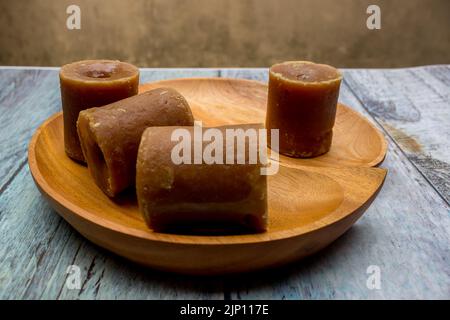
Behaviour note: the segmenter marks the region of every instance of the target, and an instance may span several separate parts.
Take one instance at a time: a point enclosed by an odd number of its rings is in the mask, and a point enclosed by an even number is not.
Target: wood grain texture
[[[59,79],[55,77],[58,71],[25,70],[17,70],[12,69],[1,71],[0,84],[0,126],[1,130],[0,141],[0,191],[6,187],[26,162],[26,151],[29,140],[33,132],[41,122],[42,117],[48,116],[59,110]],[[26,92],[26,95],[19,92]]]
[[[24,298],[29,299],[90,299],[94,298],[181,299],[219,299],[224,297],[222,281],[218,279],[195,281],[191,279],[157,272],[151,272],[108,253],[91,244],[74,230],[49,207],[33,184],[26,162],[26,150],[31,136],[39,124],[51,114],[60,109],[57,70],[25,69],[0,69],[0,77],[2,84],[0,91],[2,112],[0,116],[2,137],[11,137],[2,141],[2,149],[12,153],[16,153],[23,157],[23,164],[14,176],[0,195],[0,228],[2,232],[0,238],[0,297],[8,299]],[[214,70],[194,70],[172,69],[167,71],[159,70],[141,71],[142,78],[148,80],[175,77],[210,76],[217,74]],[[70,290],[65,286],[67,266],[75,264],[81,268],[82,286],[81,290]],[[3,161],[8,154],[3,151],[0,166],[7,173],[12,170],[7,166],[16,165],[14,161]],[[15,119],[6,111],[20,108],[21,112],[14,111]],[[19,91],[27,94],[18,96]],[[46,86],[39,86],[44,82]]]
[[[388,137],[389,150],[382,166],[390,171],[380,194],[362,218],[344,235],[332,245],[323,251],[297,264],[281,269],[276,273],[268,272],[247,276],[236,277],[233,282],[227,282],[226,287],[232,299],[347,299],[355,298],[364,299],[406,299],[410,298],[435,299],[446,299],[450,294],[450,274],[448,270],[450,231],[449,207],[435,191],[433,187],[406,157],[395,141]],[[339,100],[370,118],[370,115],[349,88],[348,84],[344,83]],[[368,275],[366,271],[370,265],[379,266],[381,271],[381,290],[369,290],[366,285]],[[265,69],[255,70],[249,74],[247,70],[237,69],[222,70],[222,75],[228,77],[249,75],[253,80],[266,79]],[[347,75],[360,70],[344,70],[344,80]],[[374,122],[380,129],[384,129]]]
[[[410,160],[418,169],[432,184],[449,204],[450,202],[450,83],[448,78],[450,73],[447,66],[434,66],[430,67],[392,70],[388,72],[381,70],[355,70],[346,74],[345,81],[367,110],[395,141]]]
[[[85,166],[76,163],[66,156],[64,148],[62,113],[57,113],[46,121],[37,131],[30,143],[28,156],[30,169],[37,186],[59,214],[84,236],[96,244],[131,260],[158,269],[180,273],[206,275],[245,272],[284,264],[314,253],[328,245],[348,229],[364,212],[380,190],[386,174],[385,169],[360,167],[337,168],[336,161],[326,165],[310,167],[306,162],[291,162],[288,167],[280,166],[276,174],[268,177],[268,229],[265,233],[221,236],[200,236],[157,233],[148,229],[138,208],[134,194],[112,201],[96,186]],[[215,121],[233,122],[239,116],[248,123],[257,122],[257,113],[253,112],[253,117],[245,118],[246,114],[241,114],[241,89],[229,89],[245,87],[256,95],[260,87],[260,83],[201,78],[180,80],[182,87],[172,81],[170,86],[177,89],[182,88],[182,93],[195,92],[195,97],[203,100],[201,116],[196,111],[197,105],[192,99],[193,95],[184,94],[190,105],[196,119],[208,123]],[[245,99],[246,110],[252,110],[253,104]],[[360,130],[356,135],[363,137],[368,134],[367,130]],[[227,112],[221,113],[213,107],[217,104]],[[338,123],[345,123],[341,115]],[[365,150],[358,150],[358,154],[363,154]],[[199,93],[192,88],[201,88]],[[265,94],[265,89],[260,93]]]
[[[195,119],[200,120],[204,126],[216,126],[240,123],[266,123],[267,93],[268,89],[266,83],[259,81],[251,81],[224,77],[216,78],[177,79],[152,82],[140,86],[139,93],[161,87],[170,87],[175,89],[183,95],[188,101]],[[293,158],[281,155],[274,156],[280,163],[288,165],[317,166],[354,166],[373,167],[381,163],[386,153],[386,142],[381,132],[363,117],[352,109],[339,103],[337,107],[336,120],[333,130],[333,140],[330,150],[325,154],[317,157],[305,159]]]
[[[170,274],[165,274],[142,268],[111,254],[92,244],[75,231],[51,209],[35,187],[26,165],[25,166],[4,193],[0,195],[1,218],[0,223],[1,240],[0,251],[0,299],[90,299],[94,298],[113,299],[117,298],[130,299],[175,299],[179,298],[204,299],[218,299],[223,298],[222,284],[220,280],[199,281]],[[69,265],[76,265],[81,268],[82,290],[69,290],[65,284],[67,276],[66,271]]]
[[[432,181],[427,181],[405,155],[394,140],[389,138],[389,153],[382,166],[390,171],[382,191],[363,217],[353,228],[326,250],[297,264],[274,271],[233,277],[196,278],[151,271],[134,265],[87,242],[55,213],[47,204],[33,184],[27,166],[23,167],[0,196],[0,298],[86,299],[100,298],[201,299],[219,298],[232,299],[265,298],[281,299],[324,298],[360,298],[364,299],[383,298],[449,298],[450,276],[448,269],[449,251],[449,207],[439,196],[433,188]],[[34,114],[32,119],[22,112],[24,128],[29,138],[38,124],[60,107],[38,98],[43,92],[34,95],[43,114]],[[4,90],[15,83],[21,83],[22,71],[40,73],[37,81],[50,76],[47,71],[14,70],[8,81],[6,75],[11,70],[0,70],[0,96],[4,97]],[[82,269],[83,290],[68,290],[64,284],[66,278],[65,269],[74,262]],[[224,69],[219,72],[226,77],[243,77],[259,80],[265,79],[264,70]],[[367,265],[378,265],[381,269],[381,290],[370,290],[366,288]],[[343,86],[340,100],[371,118],[349,88],[348,83]],[[425,67],[432,76],[448,84],[449,66]],[[16,151],[15,146],[20,146],[20,136],[12,135],[8,141],[2,139],[2,146]],[[165,71],[142,71],[153,79],[165,78]],[[38,89],[58,94],[58,88],[49,87]],[[8,123],[3,117],[9,117],[2,111],[0,118],[1,124]],[[195,76],[195,71],[187,75],[180,70],[180,75]],[[345,70],[346,75],[361,70]],[[387,91],[393,98],[397,91]],[[30,84],[27,93],[37,84]],[[26,96],[14,98],[23,101]],[[25,153],[27,140],[22,147]],[[31,111],[34,104],[27,104]],[[0,134],[5,134],[1,125]],[[36,126],[31,129],[29,123]]]

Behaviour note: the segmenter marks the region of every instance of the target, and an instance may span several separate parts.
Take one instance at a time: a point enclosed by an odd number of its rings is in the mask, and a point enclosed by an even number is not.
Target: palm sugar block
[[[118,61],[110,60],[86,60],[64,65],[59,72],[64,124],[64,142],[66,154],[73,159],[81,162],[85,161],[80,145],[76,124],[78,118],[79,112],[85,109],[102,106],[137,94],[139,82],[139,69],[130,64]]]
[[[92,108],[80,112],[77,125],[83,153],[88,165],[88,170],[96,183],[106,195],[113,197],[130,186],[134,186],[136,171],[136,159],[139,145],[142,134],[147,127],[156,126],[193,126],[194,120],[189,105],[182,95],[172,88],[158,88],[102,107]]]
[[[266,119],[266,129],[279,129],[279,148],[278,152],[289,157],[304,158],[315,157],[328,152],[331,146],[339,91],[342,75],[338,70],[331,66],[304,61],[291,61],[273,65],[270,69],[269,76],[268,101]],[[268,142],[270,147],[270,138],[268,134]]]
[[[261,160],[251,161],[249,150],[258,148],[259,141],[245,139],[245,147],[230,154],[226,149],[226,145],[234,147],[235,143],[229,144],[229,140],[221,145],[222,152],[214,151],[215,162],[204,157],[196,162],[175,160],[173,152],[183,154],[184,158],[188,154],[191,160],[195,158],[194,152],[199,142],[204,151],[210,143],[196,138],[184,142],[187,149],[182,152],[176,148],[183,141],[177,136],[172,136],[176,130],[185,130],[190,136],[194,135],[195,126],[182,128],[176,127],[153,127],[146,129],[142,136],[137,159],[136,188],[139,207],[148,226],[158,232],[198,233],[209,232],[221,233],[262,232],[267,229],[267,176],[260,173],[263,165]],[[216,127],[221,136],[226,136],[226,130],[242,129],[242,130],[263,128],[262,124],[245,124]]]

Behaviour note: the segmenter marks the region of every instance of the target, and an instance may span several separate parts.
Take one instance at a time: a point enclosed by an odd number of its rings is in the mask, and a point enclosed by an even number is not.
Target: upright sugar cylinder
[[[327,65],[303,61],[291,61],[273,65],[269,72],[269,85],[266,124],[267,129],[279,129],[279,153],[293,157],[306,158],[318,156],[329,151],[332,141],[332,129],[334,125],[339,91],[342,75],[337,69]],[[270,135],[268,135],[269,147],[271,144]]]
[[[182,95],[172,88],[159,88],[101,107],[88,109],[80,112],[78,122],[78,133],[80,138],[82,150],[87,162],[89,171],[97,185],[109,196],[113,197],[123,190],[134,185],[136,172],[136,158],[141,135],[147,127],[156,126],[193,126],[194,120],[189,105]]]
[[[215,158],[214,162],[204,156],[194,164],[196,142],[206,150],[210,142],[200,141],[195,135],[193,127],[186,128],[174,127],[150,127],[143,134],[139,149],[137,161],[136,188],[139,206],[146,222],[153,230],[161,232],[175,230],[179,232],[203,232],[212,230],[230,233],[242,230],[253,232],[264,232],[267,227],[267,177],[260,172],[263,165],[260,159],[250,158],[249,150],[258,151],[259,141],[245,139],[245,145],[242,149],[237,147],[232,154],[226,149],[226,145],[234,147],[237,143],[227,140],[211,153]],[[262,129],[262,124],[251,124],[247,125],[232,125],[214,128],[222,137],[226,137],[226,130],[241,129],[245,131]],[[180,153],[189,160],[181,162],[177,157]],[[177,148],[181,143],[185,148],[182,152]],[[179,134],[174,130],[185,130],[183,135]],[[220,141],[216,134],[214,141]],[[237,160],[242,156],[241,165]],[[184,139],[177,140],[181,135]],[[189,140],[185,137],[194,137]]]
[[[137,94],[139,82],[139,69],[130,64],[118,61],[108,60],[86,60],[64,65],[60,71],[60,83],[64,124],[64,141],[66,154],[73,159],[78,161],[85,162],[84,158],[80,145],[79,138],[77,133],[76,122],[78,118],[79,112],[85,109],[102,106]]]

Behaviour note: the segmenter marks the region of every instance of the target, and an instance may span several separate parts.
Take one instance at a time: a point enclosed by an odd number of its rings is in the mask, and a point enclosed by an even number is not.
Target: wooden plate
[[[164,270],[192,274],[211,274],[248,271],[283,264],[313,253],[328,245],[346,231],[362,214],[380,190],[387,171],[379,168],[370,168],[368,163],[360,167],[327,167],[323,159],[311,166],[306,166],[307,162],[282,165],[278,174],[269,178],[269,228],[266,233],[245,235],[197,236],[156,233],[147,228],[137,208],[135,196],[130,192],[113,201],[101,192],[90,177],[86,167],[72,161],[64,154],[62,113],[58,113],[47,120],[34,134],[29,147],[29,164],[32,175],[39,189],[57,212],[87,239],[115,253],[141,264]],[[262,95],[261,85],[256,82],[237,80],[210,81],[214,86],[207,85],[208,79],[173,81],[187,90],[182,90],[192,105],[191,96],[185,91],[196,92],[194,88],[207,89],[204,94],[210,96],[212,101],[222,101],[219,108],[210,101],[210,114],[207,107],[201,107],[205,97],[193,103],[195,116],[207,125],[244,120],[238,116],[242,106],[236,102],[241,98],[232,98],[233,92],[246,92],[239,89],[239,82],[249,86],[248,118],[252,113],[251,94]],[[222,111],[221,116],[217,115],[216,109],[229,108],[228,112]],[[344,114],[355,114],[344,107]],[[353,120],[362,127],[364,120]],[[220,88],[219,82],[224,85],[222,91],[211,88]],[[233,120],[223,119],[228,114]],[[226,91],[232,95],[227,98]],[[151,87],[147,84],[144,89]]]
[[[258,81],[239,79],[215,78],[186,78],[160,81],[145,84],[140,86],[140,93],[159,87],[173,87],[185,96],[189,103],[196,120],[202,120],[204,126],[222,125],[227,124],[265,122],[267,98],[267,84]],[[361,114],[342,104],[338,104],[333,140],[331,150],[324,155],[310,159],[296,159],[283,156],[279,156],[281,163],[308,166],[361,166],[370,167],[379,165],[384,159],[387,149],[387,144],[382,134],[365,118]]]

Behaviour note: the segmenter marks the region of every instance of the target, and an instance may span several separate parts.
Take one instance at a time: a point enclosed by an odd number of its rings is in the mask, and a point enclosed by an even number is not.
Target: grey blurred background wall
[[[450,0],[387,0],[383,1],[347,0],[116,0],[0,0],[0,65],[23,65],[58,66],[71,61],[89,58],[110,58],[128,61],[142,67],[199,67],[232,66],[249,67],[266,66],[281,60],[305,59],[328,63],[340,67],[395,67],[430,64],[450,63]],[[81,7],[81,30],[67,30],[66,25],[66,7],[72,3]],[[381,30],[369,30],[366,26],[368,4],[378,4],[381,9]]]

